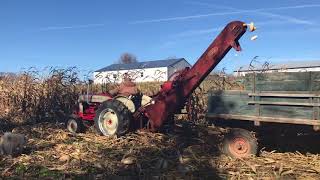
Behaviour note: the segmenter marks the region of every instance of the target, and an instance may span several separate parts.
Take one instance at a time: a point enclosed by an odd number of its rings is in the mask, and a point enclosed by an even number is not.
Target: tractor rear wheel
[[[102,103],[98,109],[94,120],[95,122],[95,126],[100,134],[104,135],[105,136],[110,136],[115,135],[119,136],[123,135],[128,132],[130,127],[130,123],[132,119],[132,114],[124,104],[119,101],[115,99],[111,100],[109,100]]]
[[[67,122],[66,125],[67,130],[72,133],[83,133],[85,131],[85,127],[81,119],[71,117]]]
[[[229,156],[237,158],[242,158],[247,157],[251,155],[255,155],[257,154],[258,146],[257,140],[250,131],[244,129],[238,128],[233,128],[225,135],[223,141],[222,145],[222,149],[223,153]]]

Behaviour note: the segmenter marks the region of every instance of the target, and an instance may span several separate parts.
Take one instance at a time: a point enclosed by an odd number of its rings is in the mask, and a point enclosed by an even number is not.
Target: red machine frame
[[[88,106],[89,107],[84,108],[83,112],[82,113],[79,109],[79,104],[77,104],[77,106],[74,111],[73,114],[74,115],[78,118],[82,119],[84,121],[91,121],[93,122],[96,115],[96,111],[101,103],[97,102],[89,102],[88,100],[86,101],[82,102],[78,102],[78,103],[82,103],[86,102]],[[108,98],[112,99],[112,96],[108,93],[103,93],[99,94],[96,95],[100,96],[104,96]],[[93,95],[88,94],[86,95],[81,95],[84,96],[88,99]]]
[[[155,131],[160,128],[165,121],[173,114],[183,107],[186,101],[190,95],[216,66],[223,58],[227,54],[232,47],[237,51],[242,50],[238,41],[242,35],[246,32],[247,26],[244,22],[238,21],[233,21],[226,26],[218,36],[207,49],[198,60],[192,68],[187,68],[183,71],[171,81],[164,83],[160,91],[153,99],[151,104],[145,107],[141,107],[139,110],[134,113],[135,120],[143,121],[146,117],[149,121],[151,131]]]
[[[193,67],[187,68],[182,71],[172,79],[164,83],[163,84],[158,94],[153,97],[149,105],[142,106],[133,113],[133,119],[130,123],[134,129],[147,127],[152,131],[156,131],[175,113],[184,107],[186,101],[191,94],[223,58],[228,52],[232,48],[240,52],[241,48],[238,41],[245,32],[246,32],[247,26],[244,22],[238,21],[233,21],[227,25],[202,55],[194,65]],[[83,112],[75,111],[74,114],[83,121],[93,122],[96,115],[96,111],[103,102],[99,103],[95,102],[96,103],[87,103],[89,107],[85,108]],[[105,96],[112,99],[111,95],[107,94],[101,94],[101,96]]]

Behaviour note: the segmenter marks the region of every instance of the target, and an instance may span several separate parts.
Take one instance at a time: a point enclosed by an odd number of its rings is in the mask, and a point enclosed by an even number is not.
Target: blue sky
[[[227,71],[231,71],[242,65],[247,65],[254,56],[258,56],[261,62],[268,60],[272,63],[293,60],[320,60],[319,42],[320,38],[320,2],[315,0],[287,0],[251,1],[179,0],[163,0],[159,1],[145,0],[128,1],[122,0],[92,0],[88,1],[70,0],[30,0],[26,1],[12,0],[1,0],[0,5],[0,71],[7,71],[16,72],[24,68],[33,66],[41,68],[48,66],[56,66],[61,67],[76,66],[85,71],[95,70],[114,63],[124,51],[135,54],[140,61],[163,59],[170,57],[185,57],[190,63],[194,63],[220,31],[227,23],[233,20],[240,20],[249,23],[253,20],[258,28],[254,33],[246,33],[240,42],[244,51],[238,53],[233,50],[223,59],[218,68],[226,67]],[[250,37],[258,34],[258,39],[251,42]]]

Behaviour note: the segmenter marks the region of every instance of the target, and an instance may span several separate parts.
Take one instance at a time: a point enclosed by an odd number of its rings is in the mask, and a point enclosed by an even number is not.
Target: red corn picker
[[[130,97],[120,96],[112,97],[108,94],[94,95],[82,95],[79,99],[79,107],[75,113],[73,118],[68,121],[67,126],[70,131],[74,132],[78,132],[85,126],[96,124],[94,125],[100,133],[106,136],[113,135],[123,135],[129,131],[144,128],[148,129],[153,132],[161,129],[165,123],[169,123],[175,113],[180,111],[184,106],[187,99],[192,93],[216,66],[229,51],[232,47],[237,51],[242,50],[238,41],[242,35],[246,32],[247,26],[244,22],[234,21],[227,25],[197,61],[191,68],[187,68],[181,71],[175,76],[161,86],[161,90],[152,98],[142,95],[139,97]],[[250,27],[251,30],[255,28]]]

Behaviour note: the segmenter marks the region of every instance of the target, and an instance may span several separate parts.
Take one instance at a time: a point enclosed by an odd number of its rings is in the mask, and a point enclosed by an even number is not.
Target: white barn
[[[167,81],[170,76],[175,72],[191,66],[183,57],[178,59],[172,59],[162,60],[150,61],[140,62],[125,64],[112,64],[108,66],[101,69],[97,70],[93,73],[94,75],[94,83],[97,84],[107,83],[114,82],[118,83],[122,81],[123,74],[127,74],[134,79],[135,82],[142,82]]]
[[[234,75],[237,76],[244,76],[249,73],[258,72],[270,73],[275,72],[307,72],[320,71],[320,60],[316,61],[293,61],[285,63],[279,64],[270,65],[266,67],[262,67],[261,65],[253,68],[249,68],[248,66],[244,66],[237,69],[239,70],[234,71]]]

